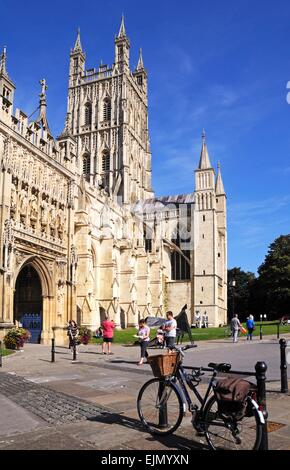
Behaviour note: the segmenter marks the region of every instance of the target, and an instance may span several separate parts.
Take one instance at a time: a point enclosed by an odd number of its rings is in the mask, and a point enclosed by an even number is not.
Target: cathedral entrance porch
[[[27,329],[31,334],[30,343],[40,343],[43,324],[43,317],[42,315],[43,309],[42,290],[40,278],[37,272],[30,263],[22,268],[17,278],[16,282],[14,298],[14,323],[17,325]]]

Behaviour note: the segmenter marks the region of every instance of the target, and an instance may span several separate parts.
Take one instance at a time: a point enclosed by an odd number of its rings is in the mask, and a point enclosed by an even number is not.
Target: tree
[[[244,272],[240,267],[236,267],[228,270],[228,315],[229,319],[232,318],[233,314],[238,314],[241,320],[245,320],[249,314],[253,313],[251,303],[251,296],[252,286],[255,282],[255,274],[251,272]],[[235,286],[233,285],[233,281],[235,282]]]
[[[265,313],[273,319],[281,318],[283,315],[290,314],[290,235],[283,235],[278,238],[270,245],[268,253],[263,264],[259,267],[258,272],[259,273],[258,286],[264,311],[261,313]]]

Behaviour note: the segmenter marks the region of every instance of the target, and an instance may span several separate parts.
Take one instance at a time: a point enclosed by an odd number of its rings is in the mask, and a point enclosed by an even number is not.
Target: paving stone
[[[85,419],[94,418],[105,410],[97,405],[93,406],[89,403],[87,403],[82,400],[44,387],[38,384],[30,382],[23,378],[5,373],[0,373],[0,393],[24,409],[30,410],[34,415],[38,416],[51,425],[57,425],[69,421],[77,421]]]

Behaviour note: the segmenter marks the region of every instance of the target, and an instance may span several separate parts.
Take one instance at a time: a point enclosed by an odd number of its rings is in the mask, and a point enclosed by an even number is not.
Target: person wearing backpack
[[[255,325],[254,318],[251,314],[247,319],[246,325],[247,331],[247,340],[253,341],[252,340],[253,332],[255,328]]]
[[[232,334],[233,342],[233,343],[237,343],[238,341],[238,334],[241,327],[240,320],[239,322],[238,316],[236,313],[232,319],[231,318],[230,326]]]

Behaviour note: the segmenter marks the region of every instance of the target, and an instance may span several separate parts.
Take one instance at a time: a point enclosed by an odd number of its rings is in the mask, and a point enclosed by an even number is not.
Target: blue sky
[[[147,0],[141,3],[131,0],[83,1],[65,0],[43,2],[1,0],[0,47],[7,45],[9,72],[16,84],[16,105],[30,115],[38,105],[39,79],[45,77],[48,84],[48,116],[51,129],[56,136],[62,130],[66,108],[69,51],[75,41],[77,26],[81,28],[82,43],[87,57],[86,68],[98,66],[100,62],[112,64],[114,51],[114,36],[119,27],[121,14],[125,13],[126,29],[131,41],[131,66],[136,65],[139,46],[143,48],[144,62],[149,74],[149,119],[153,159],[153,184],[157,195],[184,193],[191,192],[194,187],[194,172],[199,160],[202,128],[206,129],[209,152],[213,166],[221,161],[223,178],[228,197],[229,267],[240,266],[246,270],[256,271],[263,260],[269,244],[276,237],[290,232],[290,105],[286,102],[287,84],[290,78],[290,3],[286,0],[267,1],[229,0],[178,0]]]

